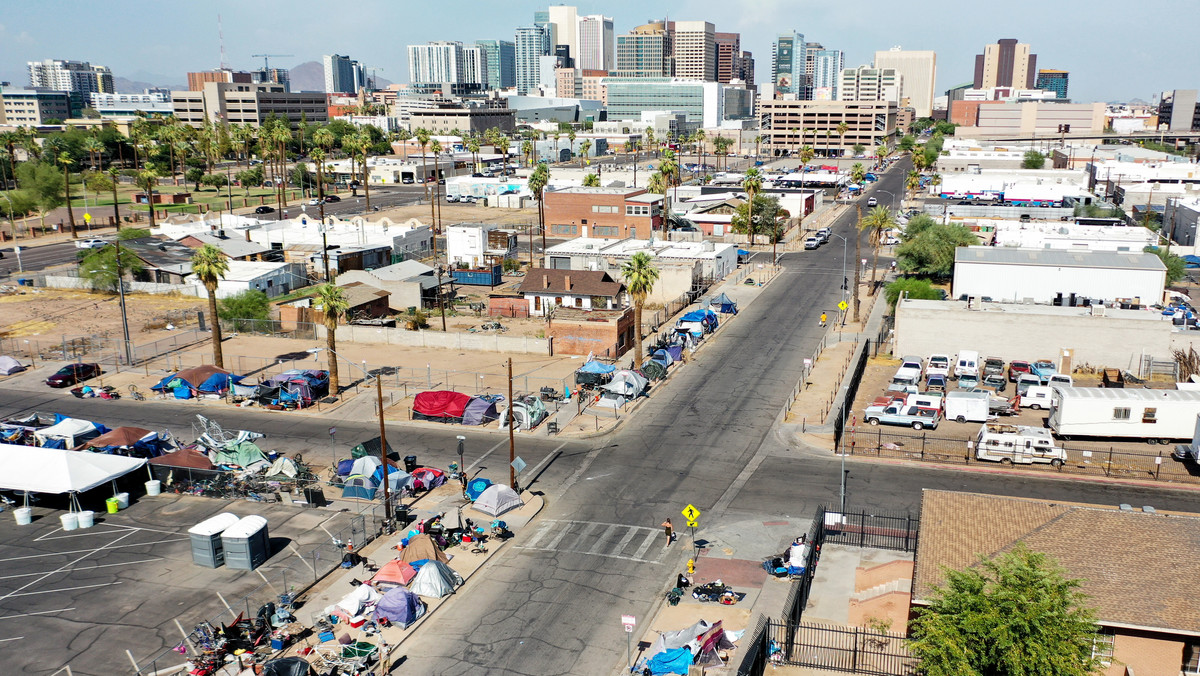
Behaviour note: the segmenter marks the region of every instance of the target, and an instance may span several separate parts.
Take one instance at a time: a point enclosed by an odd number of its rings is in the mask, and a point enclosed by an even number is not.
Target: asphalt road
[[[20,267],[26,272],[38,271],[53,266],[77,261],[77,253],[82,250],[76,248],[73,242],[65,242],[46,245],[27,246],[24,241],[20,241],[21,250],[20,259]],[[3,250],[4,258],[0,262],[0,278],[10,276],[19,276],[18,269],[18,260],[12,246],[6,246]]]

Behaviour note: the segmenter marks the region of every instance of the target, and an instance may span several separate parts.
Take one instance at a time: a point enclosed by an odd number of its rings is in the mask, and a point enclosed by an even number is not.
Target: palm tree
[[[742,184],[742,188],[747,194],[747,231],[749,244],[753,245],[754,241],[755,227],[753,218],[754,216],[754,198],[761,189],[762,183],[760,172],[755,168],[751,168],[746,171]]]
[[[539,164],[529,177],[527,185],[538,205],[539,228],[541,229],[542,249],[545,252],[546,242],[544,207],[544,191],[548,184],[550,176],[548,165],[544,164]],[[530,267],[533,268],[533,248],[531,244],[530,251]]]
[[[102,155],[105,148],[103,143],[93,136],[88,138],[81,144],[81,149],[89,153],[89,159],[92,169],[97,171],[101,169]]]
[[[679,181],[680,168],[674,151],[668,149],[663,151],[660,163],[659,170],[664,177],[667,187],[676,186],[674,199],[677,199],[677,188]]]
[[[556,162],[559,160],[558,153],[560,136],[560,132],[556,132],[552,135],[554,142],[554,156],[552,161]]]
[[[661,171],[657,171],[652,173],[648,181],[647,188],[648,192],[665,195],[666,189],[666,180]]]
[[[532,141],[527,139],[522,142],[520,147],[521,149],[521,156],[526,166],[532,163],[533,145]]]
[[[637,252],[623,265],[621,270],[628,293],[633,302],[634,310],[634,322],[636,347],[635,361],[640,361],[643,355],[642,342],[642,313],[645,302],[659,277],[659,270],[653,266],[652,258],[645,252]]]
[[[158,183],[158,174],[152,170],[140,170],[135,177],[135,185],[141,189],[146,194],[149,211],[149,225],[152,230],[155,226],[155,215],[154,190]]]
[[[855,256],[853,261],[854,269],[853,306],[853,322],[858,323],[860,319],[860,292],[859,288],[861,283],[861,233],[868,228],[862,217],[861,208],[861,202],[857,207],[857,218],[855,238]]]
[[[928,180],[928,184],[933,187],[938,186],[942,184],[942,177],[938,174],[932,174]]]
[[[754,140],[755,144],[755,160],[757,161],[760,156],[760,145],[763,140],[763,136],[760,134],[755,136]]]
[[[861,163],[855,163],[850,169],[849,173],[852,182],[860,184],[865,180],[866,173],[867,173],[864,167]]]
[[[847,132],[849,128],[847,123],[843,121],[838,124],[836,128],[836,132],[839,137],[839,145],[844,146],[844,137]],[[844,155],[844,148],[843,153]]]
[[[471,153],[472,161],[473,171],[479,171],[478,166],[478,159],[477,155],[480,149],[480,145],[477,137],[473,134],[468,136],[468,138],[465,144],[467,149]]]
[[[576,133],[573,128],[567,135],[569,140],[570,146],[570,153],[573,157],[574,153],[575,155],[574,142],[576,139]]]
[[[288,205],[286,188],[287,182],[286,164],[287,160],[287,147],[292,139],[292,132],[287,122],[280,122],[271,133],[271,139],[277,146],[278,161],[280,170],[279,174],[280,180],[276,182],[281,207],[286,208]]]
[[[62,165],[64,174],[64,183],[66,203],[68,210],[69,222],[72,238],[77,238],[76,224],[71,203],[70,182],[70,166],[73,160],[70,154],[66,152],[62,152],[57,155],[57,161]]]
[[[418,128],[415,133],[415,137],[422,152],[422,182],[425,189],[427,199],[429,196],[428,177],[426,150],[430,142],[431,133],[424,128]],[[436,257],[436,248],[435,250],[435,259]]]
[[[434,231],[435,237],[441,230],[441,220],[440,216],[441,204],[441,185],[442,177],[439,166],[439,157],[443,149],[439,139],[433,139],[430,143],[430,151],[434,156],[435,168],[434,172],[435,176],[435,180],[432,187],[433,195],[431,202],[431,210],[436,208],[437,217]],[[443,325],[444,323],[444,307],[443,309]],[[444,324],[442,329],[445,330]]]
[[[645,135],[646,145],[647,150],[652,152],[655,151],[655,137],[654,130],[652,126],[648,126],[645,131]]]
[[[636,187],[638,157],[637,153],[638,149],[639,141],[632,139],[627,139],[624,145],[625,152],[631,152],[634,154],[633,163],[633,187]]]
[[[698,129],[692,136],[692,140],[696,146],[697,164],[696,171],[693,172],[693,177],[702,169],[701,165],[702,161],[701,156],[706,135],[703,129]]]
[[[913,193],[920,187],[920,181],[921,177],[918,171],[913,170],[908,173],[905,185],[906,191]],[[911,195],[909,199],[913,199]]]
[[[581,143],[580,152],[580,167],[583,168],[587,155],[590,150],[592,146],[592,141],[586,139]]]
[[[511,139],[506,135],[499,135],[494,145],[496,147],[500,150],[503,158],[504,170],[508,170],[508,155],[511,143]]]
[[[339,321],[344,317],[348,309],[348,303],[342,288],[327,282],[316,288],[316,300],[320,304],[323,315],[323,322],[326,329],[327,349],[330,353],[329,360],[329,394],[336,397],[340,392],[336,347],[336,332]]]
[[[120,219],[118,201],[118,193],[117,189],[120,175],[120,170],[116,167],[110,167],[107,172],[109,180],[111,185],[113,202],[113,215],[116,231],[119,237],[120,231]]]
[[[874,290],[874,281],[876,277],[880,242],[884,233],[896,224],[893,214],[888,207],[878,206],[870,211],[863,222],[872,239],[873,258],[871,282]]]
[[[207,290],[210,320],[212,328],[213,362],[216,367],[223,368],[222,339],[217,307],[216,290],[220,279],[223,279],[230,269],[226,256],[214,244],[205,244],[196,251],[191,260],[192,272]]]
[[[584,176],[583,183],[583,187],[600,187],[600,180],[598,174],[590,173]]]
[[[372,145],[369,134],[364,130],[355,135],[356,146],[362,157],[363,184],[365,193],[367,211],[370,211],[371,207],[370,200],[368,155]]]
[[[888,155],[890,152],[890,148],[885,143],[878,146],[875,150],[877,160],[876,162],[876,166],[880,165]]]
[[[813,160],[815,156],[815,150],[811,147],[806,145],[801,147],[798,154],[801,162],[802,177],[801,182],[801,190],[803,190],[806,177],[806,170],[807,164]]]

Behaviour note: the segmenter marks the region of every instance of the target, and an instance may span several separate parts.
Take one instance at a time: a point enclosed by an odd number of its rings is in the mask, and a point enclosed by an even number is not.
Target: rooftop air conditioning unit
[[[1105,306],[1102,304],[1094,304],[1090,306],[1091,308],[1091,315],[1097,317],[1105,317]]]

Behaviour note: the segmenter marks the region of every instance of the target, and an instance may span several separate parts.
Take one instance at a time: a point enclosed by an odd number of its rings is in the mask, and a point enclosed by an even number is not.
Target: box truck
[[[947,393],[944,402],[946,419],[961,423],[972,422],[986,422],[989,418],[989,405],[990,395],[986,392],[960,391],[952,391]]]
[[[1197,416],[1200,412],[1200,391],[1142,389],[1083,388],[1054,386],[1048,425],[1057,436],[1063,439],[1075,437],[1110,437],[1142,439],[1167,445],[1174,440],[1188,440],[1192,438]]]
[[[1057,468],[1066,461],[1065,451],[1054,444],[1054,440],[1048,430],[1036,427],[989,423],[982,426],[974,441],[976,459],[1011,464],[1047,463]]]

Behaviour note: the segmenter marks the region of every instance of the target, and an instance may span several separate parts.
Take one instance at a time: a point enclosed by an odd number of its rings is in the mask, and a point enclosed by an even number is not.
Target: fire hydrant
[[[695,570],[695,559],[689,559],[687,563],[687,573],[690,575],[694,574]]]

